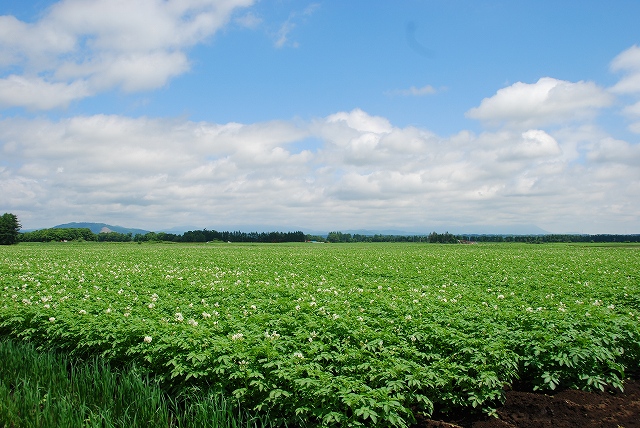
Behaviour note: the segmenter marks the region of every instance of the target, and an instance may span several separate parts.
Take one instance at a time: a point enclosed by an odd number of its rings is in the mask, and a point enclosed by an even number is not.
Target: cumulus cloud
[[[331,115],[327,119],[327,123],[342,123],[351,129],[361,132],[370,132],[378,134],[388,133],[393,129],[390,123],[386,118],[378,116],[372,116],[360,109],[355,109],[350,112],[341,112]]]
[[[71,83],[49,83],[38,77],[31,78],[15,75],[11,75],[6,78],[0,80],[0,106],[8,107],[15,106],[24,107],[31,110],[46,110],[61,106],[66,106],[72,101],[86,97],[92,93],[88,86],[87,82],[81,80],[77,80]]]
[[[505,160],[512,159],[527,159],[544,158],[556,156],[560,154],[561,150],[556,140],[546,132],[541,130],[530,130],[522,133],[520,140],[516,143],[499,152],[501,159]]]
[[[634,104],[627,106],[623,108],[622,113],[629,118],[632,122],[628,128],[631,132],[635,133],[640,134],[640,100]]]
[[[636,93],[640,92],[640,47],[635,45],[615,57],[611,64],[611,70],[615,72],[624,72],[625,76],[615,85],[610,89],[614,92],[619,93]]]
[[[518,82],[508,87],[498,90],[494,96],[483,99],[479,106],[471,109],[466,113],[467,117],[480,120],[490,125],[504,125],[516,128],[523,128],[538,127],[592,118],[598,110],[611,105],[613,101],[613,96],[592,82],[569,82],[548,77],[544,77],[532,84]]]
[[[316,228],[401,227],[416,229],[447,225],[529,223],[559,231],[571,231],[579,217],[607,227],[592,232],[613,231],[621,218],[639,210],[635,191],[640,187],[640,146],[595,133],[586,141],[580,129],[552,133],[541,129],[521,131],[507,129],[476,134],[466,131],[444,138],[422,128],[394,126],[388,119],[356,109],[305,122],[274,121],[250,124],[197,122],[104,115],[77,117],[58,120],[6,118],[0,122],[0,204],[8,210],[16,211],[27,225],[46,226],[56,222],[112,219],[135,227],[158,228],[184,224],[215,227],[241,223]],[[317,149],[298,150],[298,144],[311,137],[321,142]]]
[[[637,96],[640,92],[640,47],[634,45],[617,56],[612,62],[610,67],[612,71],[623,73],[623,77],[611,89],[612,92],[620,95],[626,95]],[[626,116],[633,122],[629,125],[629,130],[640,135],[640,102],[636,102],[635,104],[625,107],[622,112]]]
[[[635,166],[640,165],[640,145],[636,144],[631,144],[627,142],[608,137],[596,142],[591,148],[587,155],[588,159],[600,163],[606,163],[612,165],[624,165]]]
[[[629,116],[634,117],[640,117],[640,101],[632,105],[628,106],[624,108],[623,112]]]
[[[23,106],[33,109],[48,109],[65,106],[71,101],[113,88],[119,88],[127,92],[154,89],[165,85],[169,79],[183,73],[190,68],[185,49],[205,40],[225,25],[234,10],[251,5],[254,0],[144,0],[140,1],[108,0],[61,0],[51,6],[37,22],[29,23],[21,21],[12,16],[0,16],[0,67],[23,70],[24,74],[15,73],[3,79],[0,85],[0,101],[5,105]],[[43,101],[32,100],[31,94],[34,90],[44,92]],[[26,95],[26,101],[20,102],[16,92]]]

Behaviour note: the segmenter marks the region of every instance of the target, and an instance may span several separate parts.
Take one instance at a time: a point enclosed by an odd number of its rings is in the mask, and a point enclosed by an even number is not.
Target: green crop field
[[[500,401],[505,386],[516,382],[540,390],[573,387],[587,389],[622,388],[625,377],[640,366],[640,246],[486,244],[482,245],[392,244],[205,244],[201,245],[60,243],[56,244],[24,244],[0,248],[0,336],[28,341],[43,349],[55,349],[77,357],[104,356],[112,365],[135,363],[156,375],[167,392],[176,393],[194,385],[234,397],[248,410],[268,414],[275,423],[348,426],[369,425],[403,426],[412,422],[415,414],[469,407],[490,412]]]

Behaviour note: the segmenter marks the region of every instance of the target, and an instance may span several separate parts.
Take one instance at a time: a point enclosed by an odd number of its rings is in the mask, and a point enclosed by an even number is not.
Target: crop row
[[[640,253],[637,248],[504,245],[449,246],[407,244],[337,245],[134,245],[130,244],[20,245],[0,252],[0,334],[28,340],[46,348],[58,348],[78,356],[102,355],[116,363],[137,363],[156,373],[167,390],[177,392],[194,385],[234,396],[247,408],[270,414],[275,421],[331,425],[372,424],[402,426],[412,421],[416,412],[427,413],[471,406],[488,411],[501,400],[504,386],[517,380],[541,390],[569,387],[603,390],[606,384],[621,388],[630,369],[640,365],[640,283]]]

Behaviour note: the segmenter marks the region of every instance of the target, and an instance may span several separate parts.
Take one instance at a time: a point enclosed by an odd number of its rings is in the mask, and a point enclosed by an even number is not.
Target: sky
[[[70,222],[100,222],[149,230],[164,230],[174,227],[321,231],[367,229],[424,233],[462,230],[479,233],[525,225],[553,233],[640,233],[640,3],[636,0],[529,1],[519,0],[318,0],[3,0],[0,4],[0,212],[15,213],[26,230]]]

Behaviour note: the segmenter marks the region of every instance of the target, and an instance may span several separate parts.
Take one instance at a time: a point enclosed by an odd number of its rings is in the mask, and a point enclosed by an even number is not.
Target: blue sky
[[[534,225],[553,233],[640,233],[640,29],[636,22],[640,12],[638,1],[527,2],[523,1],[392,1],[110,0],[6,1],[0,3],[0,211],[16,212],[26,229],[73,221],[97,221],[156,230],[184,225],[222,229],[257,225],[300,228],[304,230],[395,229],[427,233],[433,230],[488,230],[491,226]]]

